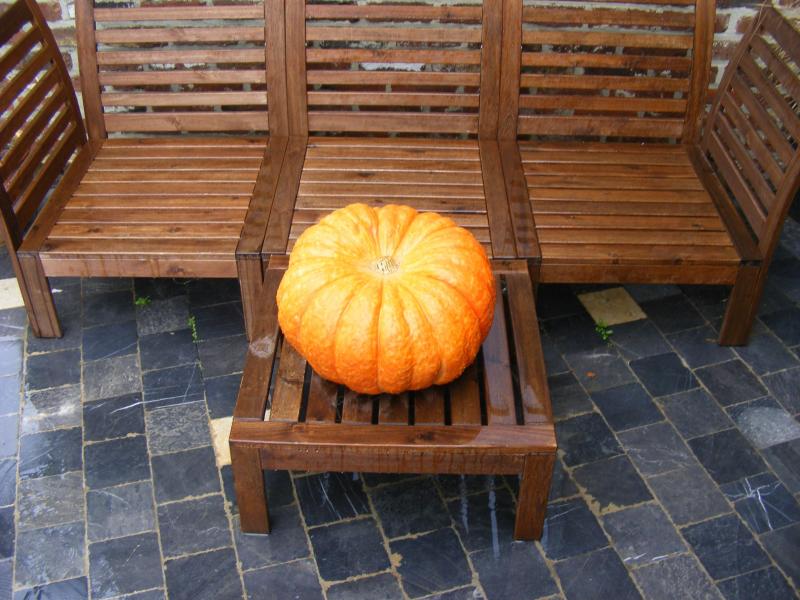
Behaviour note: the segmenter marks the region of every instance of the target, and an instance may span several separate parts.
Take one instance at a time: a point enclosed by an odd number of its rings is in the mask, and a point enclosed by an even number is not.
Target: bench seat
[[[684,265],[687,269],[675,276],[691,282],[691,266],[716,267],[720,275],[728,269],[725,283],[734,281],[741,258],[711,196],[702,183],[684,146],[674,145],[539,143],[521,142],[520,152],[541,255],[541,281],[575,281],[576,273],[563,267],[587,265],[642,266],[642,270],[620,268],[612,275],[613,268],[606,271],[612,281],[652,281],[653,273],[647,267]]]
[[[272,211],[263,252],[269,255],[290,252],[296,240],[304,230],[332,211],[354,202],[362,202],[374,206],[396,203],[412,206],[420,211],[436,211],[469,230],[484,247],[489,257],[506,258],[515,256],[501,167],[499,145],[493,141],[424,138],[420,137],[336,137],[312,136],[305,140],[295,139],[296,151],[288,149],[275,202],[279,208]]]
[[[237,277],[235,252],[267,144],[265,137],[196,138],[171,136],[154,138],[115,138],[104,140],[79,184],[58,213],[39,250],[39,255],[48,276],[93,276],[101,263],[106,276],[171,277]]]

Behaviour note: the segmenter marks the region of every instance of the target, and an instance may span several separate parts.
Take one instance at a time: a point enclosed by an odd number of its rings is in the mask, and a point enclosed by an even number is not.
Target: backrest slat
[[[456,6],[438,6],[431,3],[399,4],[370,1],[363,4],[293,0],[287,0],[287,79],[298,69],[296,87],[304,88],[307,105],[307,129],[313,133],[352,132],[455,134],[467,134],[489,138],[497,137],[502,23],[501,0],[489,0]],[[303,30],[305,62],[301,66],[289,38]],[[302,117],[298,117],[292,133],[304,134]]]
[[[614,139],[624,141],[655,141],[678,140],[694,136],[696,118],[707,81],[713,30],[713,0],[643,0],[618,6],[599,0],[572,6],[553,6],[549,0],[523,0],[520,38],[521,46],[517,135],[544,138]],[[501,136],[510,138],[510,119],[506,116]]]
[[[764,256],[770,257],[776,244],[780,227],[800,184],[800,103],[800,34],[773,7],[764,7],[743,39],[723,78],[701,140],[701,147],[711,161],[730,197],[750,226]]]
[[[78,0],[78,19],[81,72],[88,72],[81,84],[85,91],[87,120],[101,119],[101,125],[92,125],[92,135],[101,137],[114,132],[250,132],[260,133],[269,130],[268,103],[267,24],[265,3],[261,2],[224,6],[155,6],[135,8],[94,8],[92,0]]]
[[[40,10],[33,0],[17,0],[0,15],[0,72],[4,81],[0,86],[0,179],[3,226],[14,248],[22,241],[26,229],[43,204],[52,185],[85,141],[85,132],[70,78],[58,48]]]

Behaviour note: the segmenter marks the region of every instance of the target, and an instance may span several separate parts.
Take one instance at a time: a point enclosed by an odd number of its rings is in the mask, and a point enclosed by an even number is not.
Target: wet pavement
[[[226,441],[246,347],[238,288],[234,281],[110,280],[53,280],[65,334],[61,340],[38,340],[27,329],[24,311],[7,298],[0,313],[0,599],[46,598],[211,599],[415,598],[460,599],[700,599],[779,600],[797,597],[800,579],[800,226],[789,220],[750,345],[732,350],[714,343],[728,291],[711,287],[637,286],[617,289],[540,286],[538,303],[560,450],[542,543],[512,542],[517,478],[401,476],[270,472],[267,479],[274,531],[269,537],[240,534]],[[0,279],[12,277],[5,254],[0,254]],[[587,308],[607,324],[599,331]]]

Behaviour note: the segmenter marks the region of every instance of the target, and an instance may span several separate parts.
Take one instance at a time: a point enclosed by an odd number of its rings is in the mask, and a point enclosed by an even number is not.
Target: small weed
[[[135,302],[134,302],[137,307],[144,307],[148,306],[151,302],[151,298],[148,296],[140,296],[135,298]]]
[[[609,342],[610,339],[614,332],[604,321],[601,320],[596,323],[595,330],[596,332],[604,342]]]
[[[197,329],[196,318],[193,314],[188,318],[187,323],[191,331],[192,338],[195,343],[199,341]]]

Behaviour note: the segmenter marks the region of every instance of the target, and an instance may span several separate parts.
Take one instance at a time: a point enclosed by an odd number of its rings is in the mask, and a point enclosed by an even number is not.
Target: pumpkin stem
[[[395,262],[393,258],[389,256],[382,256],[376,260],[374,266],[375,270],[382,274],[390,274],[394,273],[399,270],[399,265]]]

